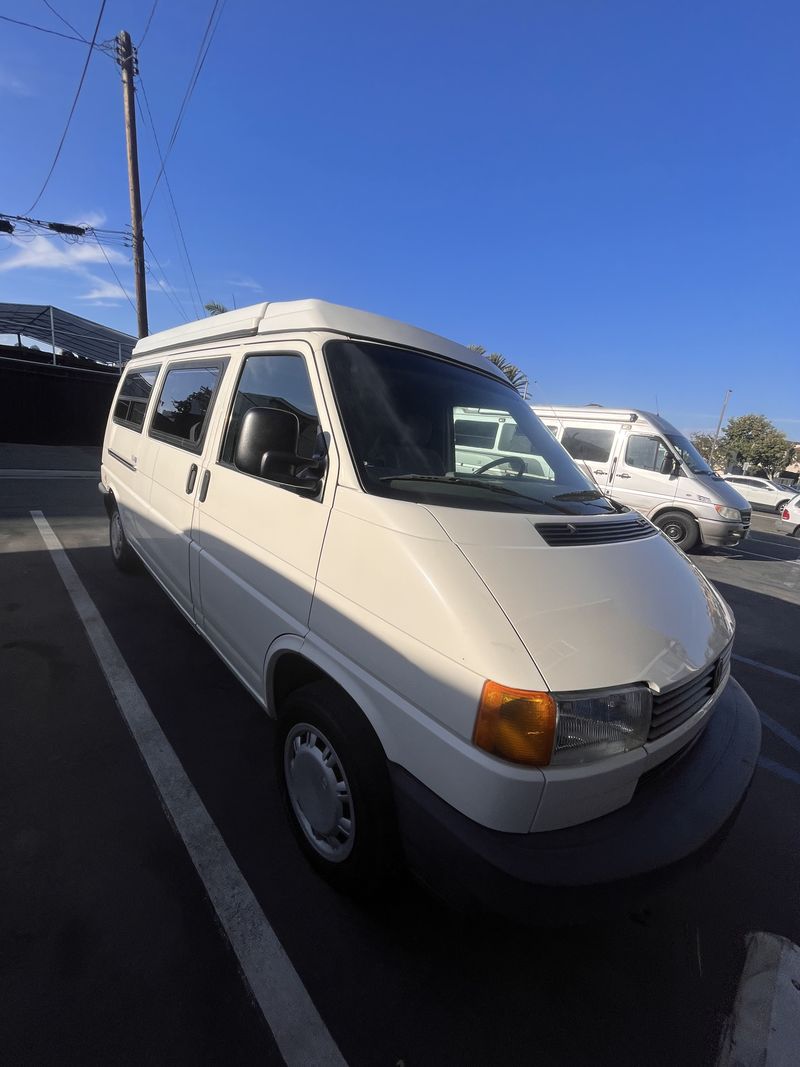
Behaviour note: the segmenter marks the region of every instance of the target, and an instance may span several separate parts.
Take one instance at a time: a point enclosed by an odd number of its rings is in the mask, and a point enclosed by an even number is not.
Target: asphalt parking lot
[[[733,1004],[749,931],[770,931],[800,943],[800,542],[773,533],[774,517],[757,515],[745,546],[693,557],[733,607],[738,622],[733,671],[761,712],[765,727],[761,762],[739,819],[715,859],[623,919],[559,929],[527,929],[453,913],[413,885],[402,885],[384,907],[365,910],[329,890],[307,867],[284,824],[272,775],[272,724],[146,573],[124,577],[110,563],[105,513],[92,476],[3,477],[0,471],[0,851],[0,1031],[4,1062],[15,1064],[110,1063],[281,1063],[272,1014],[250,994],[226,933],[122,716],[32,512],[41,512],[66,554],[258,907],[264,913],[333,1045],[349,1065],[538,1064],[713,1064],[722,1028]]]

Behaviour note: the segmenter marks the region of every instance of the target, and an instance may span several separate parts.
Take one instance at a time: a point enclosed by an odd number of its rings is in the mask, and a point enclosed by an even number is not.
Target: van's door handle
[[[626,473],[621,473],[617,476],[621,479],[628,479],[632,476]]]
[[[209,486],[211,473],[209,469],[205,469],[201,482],[199,497],[199,502],[204,502],[206,498]]]
[[[186,487],[186,493],[189,494],[193,491],[195,484],[198,471],[198,467],[197,464],[192,464],[189,471]]]
[[[603,475],[607,473],[604,469],[596,469],[592,472],[595,474],[603,474]]]

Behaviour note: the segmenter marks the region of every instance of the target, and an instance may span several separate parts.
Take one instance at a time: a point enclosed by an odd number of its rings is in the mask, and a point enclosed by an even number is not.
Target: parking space
[[[265,1008],[254,997],[188,852],[165,811],[30,512],[40,509],[57,537],[201,802],[346,1063],[354,1065],[526,1063],[702,1064],[712,1062],[743,964],[746,933],[764,929],[800,942],[797,902],[800,825],[800,544],[774,534],[772,518],[755,516],[752,536],[741,549],[694,557],[733,607],[737,618],[734,672],[765,717],[763,760],[738,820],[714,862],[690,869],[677,884],[621,919],[559,929],[520,929],[495,920],[457,915],[406,882],[384,904],[365,910],[331,891],[313,875],[298,852],[281,812],[272,773],[271,722],[146,574],[123,576],[111,566],[103,507],[91,479],[0,480],[0,664],[5,712],[0,718],[0,844],[4,857],[0,975],[5,1054],[13,1063],[113,1062],[228,1063],[281,1062]]]

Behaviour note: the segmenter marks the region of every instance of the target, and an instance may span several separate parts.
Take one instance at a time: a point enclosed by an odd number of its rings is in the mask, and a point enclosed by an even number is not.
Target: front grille
[[[559,522],[535,524],[536,530],[548,545],[556,547],[614,543],[634,540],[654,535],[658,532],[653,525],[641,516],[637,515],[620,521],[614,519],[595,521]]]
[[[675,729],[694,715],[712,696],[727,678],[732,646],[728,646],[718,659],[690,679],[666,691],[653,695],[651,724],[648,736],[648,742],[654,741]]]

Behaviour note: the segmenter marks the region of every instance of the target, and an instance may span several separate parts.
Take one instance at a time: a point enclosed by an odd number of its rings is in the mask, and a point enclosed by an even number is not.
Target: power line
[[[154,0],[141,38],[137,47],[140,49],[147,35],[154,15],[159,2],[159,0]]]
[[[166,170],[166,161],[162,154],[145,86],[140,71],[138,77],[147,113],[148,122],[153,136],[161,166],[161,173],[163,173],[169,198],[179,233],[182,246],[198,299],[200,305],[195,304],[195,312],[198,317],[202,315],[203,301],[189,253],[179,215]],[[194,296],[191,292],[191,283],[189,289],[194,304]]]
[[[92,234],[116,280],[119,287],[124,294],[135,315],[137,310],[130,297],[123,285],[116,271],[100,241],[96,234]]]
[[[65,18],[56,10],[48,0],[43,0],[45,5],[59,20],[76,34],[80,40],[88,44],[87,39]]]
[[[86,44],[86,39],[82,37],[69,35],[47,28],[36,25],[4,15],[0,15],[1,20],[62,38],[75,41]]]
[[[153,277],[172,302],[185,321],[189,322],[189,318],[177,293],[170,285],[168,278],[164,269],[161,265],[152,248],[145,237],[144,242],[145,246],[155,262],[163,277],[167,287],[162,286],[157,276],[153,272]]]
[[[61,153],[77,104],[80,95],[91,58],[103,13],[105,8],[106,0],[101,0],[100,8],[82,72],[65,127],[48,174],[33,204],[27,209],[28,213],[38,204],[49,182]]]
[[[146,217],[151,202],[156,189],[164,172],[164,166],[174,145],[188,105],[198,80],[219,22],[219,17],[214,25],[214,19],[218,9],[220,18],[227,0],[215,0],[203,35],[190,79],[176,118],[162,163],[161,167],[149,196],[142,217]]]

